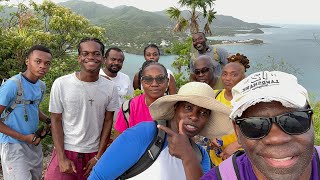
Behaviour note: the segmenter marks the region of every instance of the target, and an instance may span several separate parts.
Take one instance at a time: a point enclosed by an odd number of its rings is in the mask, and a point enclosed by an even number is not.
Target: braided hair
[[[246,71],[246,69],[250,68],[249,62],[250,60],[244,55],[239,53],[235,53],[237,54],[231,56],[227,58],[228,62],[228,63],[233,62],[237,62],[243,65],[245,69],[245,73]]]
[[[158,46],[154,44],[151,44],[147,45],[144,49],[144,57],[146,54],[146,50],[149,48],[153,48],[157,49],[157,50],[160,57],[160,50]]]
[[[152,65],[157,65],[163,68],[163,69],[165,73],[165,77],[168,77],[167,69],[162,64],[155,61],[145,61],[140,69],[138,73],[138,81],[140,89],[139,87],[140,90],[141,88],[141,78],[143,73],[146,68]]]

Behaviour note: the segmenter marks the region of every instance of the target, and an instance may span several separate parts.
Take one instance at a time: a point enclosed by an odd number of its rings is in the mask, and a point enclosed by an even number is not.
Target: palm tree
[[[182,16],[182,11],[176,7],[171,7],[165,12],[168,14],[169,18],[177,21],[177,22],[173,30],[175,32],[179,32],[183,31],[187,28],[189,29],[191,34],[192,33],[199,32],[199,24],[200,20],[199,17],[203,17],[207,21],[204,27],[203,31],[207,34],[212,35],[211,28],[210,30],[210,25],[215,18],[215,16],[216,12],[215,12],[213,7],[211,6],[213,5],[215,0],[179,0],[180,7],[186,7],[188,10],[189,14],[186,18]]]

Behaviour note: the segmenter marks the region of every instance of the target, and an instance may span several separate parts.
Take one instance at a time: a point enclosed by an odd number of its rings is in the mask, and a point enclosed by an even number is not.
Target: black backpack
[[[160,154],[163,148],[165,141],[166,134],[164,131],[160,130],[157,127],[157,131],[156,134],[154,138],[144,153],[138,161],[130,168],[116,179],[121,180],[128,179],[137,175],[149,168],[158,157]],[[199,161],[202,161],[202,154],[198,146],[191,140],[190,140],[193,150],[194,150]],[[167,127],[169,121],[165,120],[159,120],[157,121],[153,121],[157,124],[162,125]]]

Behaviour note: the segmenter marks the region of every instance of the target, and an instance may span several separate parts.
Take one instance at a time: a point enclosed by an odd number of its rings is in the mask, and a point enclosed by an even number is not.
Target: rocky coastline
[[[221,43],[215,44],[212,45],[235,45],[248,44],[255,45],[260,44],[264,44],[264,41],[260,39],[248,39],[244,40],[222,40]]]

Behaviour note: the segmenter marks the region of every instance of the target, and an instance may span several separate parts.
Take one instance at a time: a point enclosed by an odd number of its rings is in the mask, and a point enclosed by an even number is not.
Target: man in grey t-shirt
[[[194,49],[193,47],[191,51],[190,68],[190,77],[191,81],[195,81],[194,68],[194,63],[197,57],[201,56],[202,55],[208,55],[211,59],[214,66],[214,74],[215,76],[219,76],[221,75],[223,66],[228,63],[227,62],[228,52],[224,49],[211,46],[207,45],[207,38],[206,38],[204,33],[202,32],[192,33],[192,42]]]

